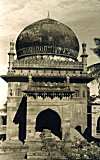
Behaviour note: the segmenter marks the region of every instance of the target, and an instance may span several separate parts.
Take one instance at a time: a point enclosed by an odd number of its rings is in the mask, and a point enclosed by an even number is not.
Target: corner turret
[[[88,73],[87,72],[87,60],[88,54],[86,52],[86,45],[88,44],[84,43],[82,45],[83,52],[81,56],[82,58],[83,71],[84,74]]]
[[[8,54],[9,58],[9,62],[7,63],[9,63],[8,72],[11,72],[12,70],[13,65],[14,61],[14,55],[15,57],[14,48],[14,42],[10,42],[10,50]]]

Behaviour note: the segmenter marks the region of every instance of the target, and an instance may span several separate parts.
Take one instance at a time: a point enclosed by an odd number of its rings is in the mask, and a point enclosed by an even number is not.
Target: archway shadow
[[[58,113],[53,110],[48,108],[49,109],[44,110],[38,114],[37,118],[36,119],[36,128],[35,126],[36,131],[43,132],[43,129],[47,129],[51,130],[51,134],[52,132],[53,134],[61,139],[62,139],[61,123],[61,119]]]
[[[100,145],[100,139],[98,138],[93,137],[91,134],[91,132],[89,128],[86,128],[84,132],[85,133],[82,133],[81,128],[81,126],[79,125],[75,127],[76,130],[89,142],[90,142],[94,141],[99,147]]]
[[[82,133],[81,128],[81,126],[79,125],[75,127],[76,130],[86,139],[87,139],[88,142],[91,142],[92,140],[91,133],[89,129],[90,128],[86,128],[84,132],[85,133]]]

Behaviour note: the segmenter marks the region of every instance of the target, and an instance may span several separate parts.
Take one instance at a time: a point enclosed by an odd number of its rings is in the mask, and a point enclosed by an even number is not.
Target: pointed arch
[[[96,130],[97,134],[99,133],[100,135],[100,115],[97,121],[97,126]]]
[[[37,115],[36,120],[36,128],[35,126],[36,131],[42,132],[43,130],[44,129],[48,129],[52,131],[50,132],[57,136],[61,139],[62,139],[61,124],[61,119],[58,113],[55,111],[49,108],[47,109],[42,111]]]

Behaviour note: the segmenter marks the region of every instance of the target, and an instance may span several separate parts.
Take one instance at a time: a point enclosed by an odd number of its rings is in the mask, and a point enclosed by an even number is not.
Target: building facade
[[[97,64],[94,64],[88,67],[88,72],[90,72],[93,77],[94,75],[95,79],[93,82],[95,82],[91,84],[91,86],[93,89],[96,85],[97,87],[97,92],[98,90],[97,96],[95,92],[93,96],[92,94],[91,105],[91,123],[92,121],[91,126],[91,132],[92,130],[91,134],[93,138],[94,137],[99,143],[100,145],[100,63],[95,63]],[[99,54],[97,54],[97,50],[98,52],[100,51],[96,49],[95,51],[95,49],[93,50],[99,57]],[[97,40],[96,38],[95,40]]]
[[[7,114],[6,105],[8,104],[5,103],[3,108],[0,109],[0,140],[2,140],[2,141],[6,139],[6,127],[7,121],[6,123],[7,119]]]
[[[96,138],[100,139],[100,102],[98,103],[94,102],[96,103],[92,103],[92,135],[95,139]]]
[[[75,128],[80,125],[83,133],[87,126],[87,101],[88,95],[87,84],[94,79],[87,73],[87,61],[86,44],[82,44],[83,52],[81,55],[82,60],[80,63],[77,58],[79,51],[79,43],[77,37],[71,29],[65,25],[59,22],[48,17],[48,18],[39,21],[32,24],[24,29],[20,34],[17,39],[16,44],[16,53],[17,57],[15,60],[14,45],[13,41],[10,43],[9,62],[9,66],[7,75],[2,75],[2,77],[8,84],[7,109],[7,121],[6,134],[7,140],[14,140],[18,139],[28,144],[29,148],[38,139],[36,135],[39,131],[40,134],[45,129],[49,130],[62,141],[67,133],[69,133],[71,139],[71,135],[70,128],[76,129]]]

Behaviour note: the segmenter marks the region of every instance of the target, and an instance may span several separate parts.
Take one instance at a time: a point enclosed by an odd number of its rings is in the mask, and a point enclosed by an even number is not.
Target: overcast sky
[[[90,49],[90,48],[95,46],[94,42],[93,41],[94,37],[99,37],[100,39],[100,0],[16,0],[18,1],[10,0],[0,0],[0,75],[6,73],[7,66],[8,62],[8,58],[7,54],[9,51],[9,42],[13,39],[15,42],[18,35],[24,28],[25,27],[34,22],[47,17],[47,13],[49,9],[50,15],[50,17],[63,23],[68,26],[73,30],[77,37],[79,41],[80,45],[80,54],[81,52],[81,44],[84,42],[88,43],[87,44],[87,51],[89,55],[88,60],[88,65],[90,65],[100,61],[98,57],[97,58]],[[5,82],[4,82],[0,78],[0,95],[1,99],[0,100],[0,104],[5,101],[6,93],[5,95],[7,86]]]

